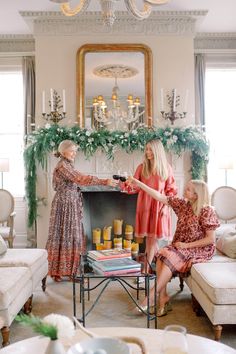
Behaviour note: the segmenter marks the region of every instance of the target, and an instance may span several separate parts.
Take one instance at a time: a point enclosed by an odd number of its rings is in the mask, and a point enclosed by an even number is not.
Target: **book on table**
[[[100,269],[93,265],[93,270],[95,274],[105,276],[110,276],[123,275],[127,275],[136,276],[141,274],[141,269],[140,267],[128,269],[121,269],[108,271],[104,271]]]
[[[106,250],[94,250],[88,251],[88,256],[90,259],[102,261],[105,260],[117,258],[131,258],[131,251],[129,251],[122,249],[110,249]]]
[[[95,261],[92,263],[92,267],[98,269],[99,269],[104,272],[118,270],[122,270],[126,269],[127,270],[135,269],[138,270],[136,271],[141,270],[141,264],[129,258],[116,258],[118,259],[113,259],[101,261]]]

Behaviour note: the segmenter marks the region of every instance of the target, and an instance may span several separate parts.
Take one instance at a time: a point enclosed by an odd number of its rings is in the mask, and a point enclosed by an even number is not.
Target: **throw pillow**
[[[231,231],[229,232],[225,232],[222,237],[221,237],[217,240],[216,245],[217,249],[226,255],[231,258],[236,258],[236,233],[235,231]]]
[[[0,234],[0,255],[4,254],[7,250],[7,246],[4,240]]]

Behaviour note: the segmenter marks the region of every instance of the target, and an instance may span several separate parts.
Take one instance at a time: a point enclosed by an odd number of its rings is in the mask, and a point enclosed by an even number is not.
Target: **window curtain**
[[[22,69],[23,71],[23,89],[24,109],[24,113],[25,131],[25,135],[31,133],[35,128],[35,58],[32,56],[23,57]]]
[[[35,130],[35,58],[32,56],[22,57],[23,88],[24,110],[24,130],[25,136]],[[27,230],[27,247],[32,248],[37,247],[37,226],[36,221],[33,226]]]
[[[205,55],[203,54],[195,54],[195,123],[205,129],[205,72],[206,68],[205,59]]]

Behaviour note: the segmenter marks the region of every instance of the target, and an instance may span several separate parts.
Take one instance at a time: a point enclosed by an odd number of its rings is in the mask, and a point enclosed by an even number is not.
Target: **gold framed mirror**
[[[130,129],[136,128],[140,122],[150,126],[152,125],[152,54],[151,50],[148,46],[141,44],[86,44],[78,49],[76,61],[76,66],[77,104],[77,114],[79,126],[85,128],[96,128],[100,126],[116,129],[121,129],[126,130],[126,126]],[[104,97],[103,106],[101,111],[106,112],[106,119],[109,118],[105,124],[100,115],[94,115],[94,111],[97,107],[96,99],[100,97]],[[139,117],[135,122],[129,117],[136,111]],[[121,112],[121,105],[127,104],[126,112]],[[114,123],[111,118],[115,121],[118,111],[121,118]],[[110,100],[111,108],[108,108],[108,100]],[[120,127],[120,120],[124,121]],[[131,95],[133,96],[130,102]]]

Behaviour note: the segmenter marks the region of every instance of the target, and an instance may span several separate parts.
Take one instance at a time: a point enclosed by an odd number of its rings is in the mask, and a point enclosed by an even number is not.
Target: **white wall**
[[[41,126],[45,123],[41,118],[41,96],[42,90],[48,90],[52,87],[59,90],[65,87],[67,94],[67,121],[62,122],[65,124],[72,124],[76,119],[76,55],[77,51],[83,44],[90,43],[140,43],[145,44],[151,48],[153,55],[153,109],[154,113],[153,117],[155,125],[167,124],[160,119],[159,108],[159,93],[161,87],[168,89],[176,88],[183,99],[185,90],[189,89],[188,115],[186,119],[177,123],[183,125],[194,123],[194,71],[193,40],[193,36],[168,36],[154,35],[150,36],[144,35],[134,36],[125,34],[112,38],[111,35],[102,34],[102,41],[100,35],[87,36],[69,35],[63,36],[51,35],[49,36],[45,35],[35,35],[36,51],[36,79],[37,87],[36,92],[37,106],[37,112],[36,123]],[[39,216],[37,221],[38,229],[37,233],[38,247],[44,247],[47,239],[50,207],[52,195],[50,187],[50,179],[51,167],[48,174],[38,171],[38,196],[48,198],[48,205],[39,207]],[[95,166],[97,162],[90,162],[90,163],[83,161],[80,166],[83,172],[97,173]],[[188,158],[183,166],[185,171],[176,171],[179,180],[178,182],[182,189],[184,172],[188,171],[189,167]]]

